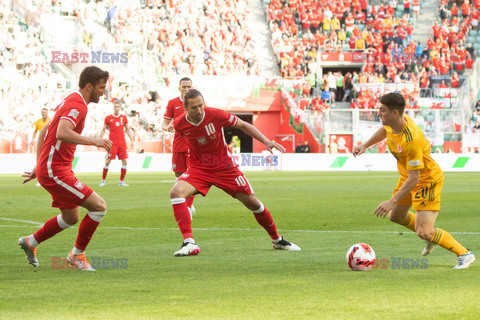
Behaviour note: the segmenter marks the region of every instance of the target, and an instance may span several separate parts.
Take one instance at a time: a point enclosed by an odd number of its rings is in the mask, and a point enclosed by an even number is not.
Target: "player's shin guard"
[[[174,213],[174,216],[181,232],[184,239],[193,238],[191,226],[191,219],[186,202],[185,198],[172,198],[171,201]]]
[[[120,181],[124,181],[126,175],[127,167],[128,166],[124,165],[126,166],[122,165],[121,170]]]
[[[52,218],[47,221],[38,231],[33,234],[33,240],[30,236],[28,237],[29,245],[32,247],[36,247],[40,243],[52,237],[56,234],[66,229],[72,227],[65,222],[60,214]]]
[[[406,217],[402,223],[400,224],[411,230],[415,232],[415,213],[408,211]]]
[[[254,211],[253,211],[255,218],[260,225],[265,229],[270,236],[272,240],[276,240],[280,238],[280,237],[277,231],[275,224],[271,215],[268,210],[264,207],[263,203],[260,202],[261,206],[260,208]]]
[[[109,166],[105,165],[103,169],[102,178],[102,180],[106,180],[107,175],[109,168]]]
[[[99,224],[105,215],[106,211],[101,212],[89,212],[84,218],[80,224],[76,242],[72,252],[75,256],[84,252]]]
[[[187,207],[190,208],[191,208],[192,205],[195,197],[193,194],[192,196],[190,196],[185,199]]]
[[[439,228],[435,228],[435,233],[430,242],[437,244],[446,249],[456,254],[457,256],[467,254],[469,251],[464,247],[457,241],[455,240],[451,234],[446,231]]]

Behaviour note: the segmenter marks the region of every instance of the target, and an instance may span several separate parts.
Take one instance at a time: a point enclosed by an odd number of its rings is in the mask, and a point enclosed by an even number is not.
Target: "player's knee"
[[[394,214],[392,213],[394,212],[390,212],[388,218],[389,216],[389,220],[395,223],[400,224],[403,222],[403,219],[400,218]]]
[[[105,200],[102,198],[101,198],[92,206],[94,207],[89,209],[92,209],[89,211],[102,212],[107,211],[107,206]]]
[[[179,198],[181,198],[182,197],[180,191],[175,188],[172,188],[169,193],[170,199]]]
[[[434,230],[433,232],[427,229],[418,229],[417,231],[416,229],[417,236],[422,239],[425,240],[429,241],[433,237],[434,233]]]

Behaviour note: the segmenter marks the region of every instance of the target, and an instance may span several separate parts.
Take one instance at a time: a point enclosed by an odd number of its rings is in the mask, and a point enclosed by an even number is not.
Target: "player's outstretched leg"
[[[277,250],[300,251],[300,247],[284,239],[279,235],[277,231],[276,226],[270,213],[266,207],[264,206],[262,202],[258,200],[254,194],[249,195],[242,193],[238,193],[236,196],[238,200],[242,202],[246,207],[252,211],[256,220],[267,232],[271,238],[273,242],[273,248]]]

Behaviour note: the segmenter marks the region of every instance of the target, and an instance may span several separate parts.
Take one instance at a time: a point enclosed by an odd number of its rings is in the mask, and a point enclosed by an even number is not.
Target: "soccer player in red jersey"
[[[113,101],[114,113],[105,118],[104,125],[100,133],[100,139],[104,136],[106,130],[109,129],[109,140],[112,141],[112,148],[107,154],[102,176],[102,180],[99,186],[102,187],[106,184],[106,179],[109,167],[111,161],[117,158],[122,161],[120,180],[118,184],[120,186],[130,186],[124,181],[127,168],[127,157],[128,159],[127,147],[125,137],[125,132],[128,136],[131,143],[131,149],[133,149],[133,136],[128,124],[128,120],[126,116],[120,113],[122,105],[122,103],[118,98]]]
[[[35,267],[39,265],[36,255],[36,249],[39,244],[67,228],[71,227],[76,224],[79,218],[79,205],[89,210],[79,227],[77,239],[73,248],[66,258],[70,264],[81,270],[94,271],[85,256],[85,250],[100,222],[106,214],[106,202],[94,191],[75,177],[72,168],[72,162],[77,144],[101,147],[109,151],[112,145],[111,141],[107,139],[86,137],[82,135],[88,108],[90,102],[98,103],[101,96],[105,95],[106,83],[109,76],[108,72],[94,66],[89,66],[82,71],[79,81],[79,90],[68,95],[57,108],[54,117],[40,132],[37,144],[37,162],[32,172],[25,172],[23,184],[36,178],[40,183],[51,195],[53,200],[52,207],[59,207],[61,214],[50,219],[38,230],[32,235],[21,237],[18,243],[27,255],[27,260]]]
[[[180,176],[170,192],[174,215],[184,239],[181,249],[175,252],[173,256],[182,256],[197,255],[200,251],[193,238],[191,226],[191,221],[185,199],[190,196],[199,193],[205,196],[212,185],[216,186],[240,201],[253,212],[257,221],[268,233],[273,241],[273,249],[282,250],[300,251],[299,247],[283,239],[277,232],[275,224],[269,212],[257,198],[250,184],[235,162],[230,156],[223,132],[224,126],[236,127],[264,144],[270,152],[274,148],[285,151],[283,146],[266,138],[260,131],[250,124],[243,121],[236,116],[219,109],[206,107],[201,93],[197,89],[192,89],[184,95],[185,114],[174,119],[174,125],[175,131],[185,138],[189,151],[189,166],[186,172]]]
[[[184,138],[173,129],[173,120],[185,112],[183,100],[185,95],[192,87],[192,80],[187,77],[183,77],[179,82],[180,97],[173,99],[168,102],[164,116],[164,120],[162,124],[162,130],[170,132],[175,132],[172,150],[172,168],[175,174],[176,180],[188,169],[188,160],[187,156],[188,150],[188,146]],[[193,205],[194,197],[194,194],[186,199],[187,205],[191,218],[196,211]]]

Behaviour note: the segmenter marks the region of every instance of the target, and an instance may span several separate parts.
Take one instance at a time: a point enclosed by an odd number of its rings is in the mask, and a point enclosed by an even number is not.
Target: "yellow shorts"
[[[414,210],[439,211],[441,206],[441,192],[443,185],[443,180],[429,183],[419,183],[411,190],[410,194],[408,194],[401,200],[396,205],[411,205]],[[398,182],[393,194],[397,193],[405,181],[401,179]]]

